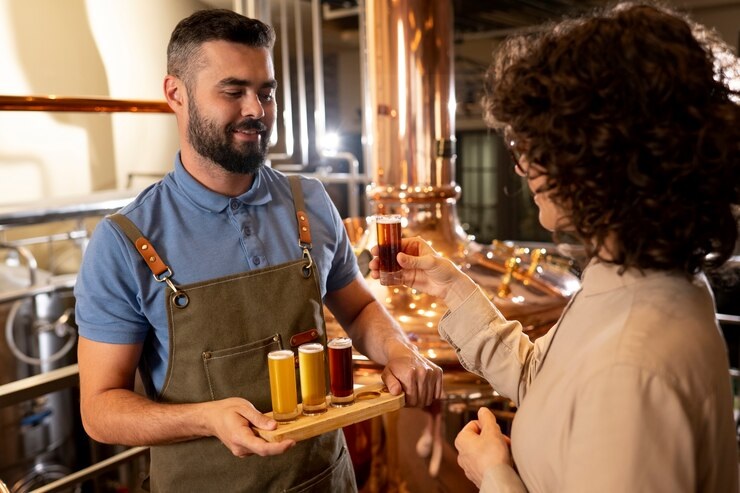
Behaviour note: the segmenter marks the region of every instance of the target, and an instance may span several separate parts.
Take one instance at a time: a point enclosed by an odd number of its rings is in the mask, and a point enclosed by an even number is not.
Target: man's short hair
[[[271,49],[276,36],[272,27],[258,20],[249,18],[230,10],[224,9],[208,9],[198,11],[179,22],[173,31],[167,49],[167,68],[168,74],[181,78],[187,85],[192,74],[200,65],[200,48],[204,42],[220,40],[242,44],[250,47]]]

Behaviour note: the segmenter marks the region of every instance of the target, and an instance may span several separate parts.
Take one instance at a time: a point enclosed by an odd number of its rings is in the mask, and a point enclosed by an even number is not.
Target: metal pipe
[[[314,101],[315,143],[318,151],[322,150],[325,137],[325,104],[324,93],[323,60],[322,33],[320,0],[311,0],[311,12],[312,38],[314,69]]]
[[[251,18],[260,20],[268,24],[271,24],[269,0],[233,0],[233,10],[238,13]]]
[[[29,285],[32,286],[36,285],[38,266],[37,260],[30,250],[22,246],[16,244],[0,243],[0,249],[6,249],[14,251],[18,254],[19,257],[23,257],[26,261],[29,271]]]
[[[294,15],[296,42],[296,54],[297,76],[299,103],[299,131],[301,164],[307,165],[309,161],[309,148],[308,123],[306,97],[306,80],[303,39],[301,4],[300,0],[294,0]]]
[[[39,295],[51,294],[61,290],[73,290],[77,275],[71,274],[63,276],[56,276],[50,279],[48,284],[46,284],[13,290],[0,292],[0,304],[12,302],[29,298],[34,298]]]
[[[11,96],[1,95],[0,100],[0,111],[32,111],[61,112],[101,112],[105,113],[118,112],[151,113],[172,113],[171,109],[165,101],[128,100],[105,98],[68,97],[55,95],[43,96]]]
[[[133,447],[122,452],[62,478],[34,490],[29,493],[53,493],[65,491],[69,491],[71,486],[75,485],[96,477],[105,472],[113,469],[121,465],[132,461],[138,457],[149,453],[149,447]]]
[[[83,196],[63,197],[38,201],[32,203],[4,206],[0,207],[0,231],[10,226],[14,226],[36,224],[108,214],[116,211],[130,202],[136,197],[137,192],[129,190],[122,191],[110,191],[96,192]]]
[[[338,183],[347,184],[348,190],[348,211],[349,217],[359,217],[359,197],[358,186],[369,183],[370,177],[359,173],[359,163],[356,156],[348,152],[338,152],[329,155],[331,157],[349,162],[349,173],[323,172],[321,170],[311,173],[301,172],[300,174],[303,176],[316,178],[323,183]]]
[[[292,79],[290,71],[289,34],[286,0],[280,0],[280,37],[281,59],[282,74],[280,86],[282,89],[283,99],[282,105],[283,109],[282,114],[282,121],[285,134],[285,152],[281,153],[270,153],[267,159],[276,160],[292,160],[295,152],[294,143],[293,118],[292,105]],[[273,132],[273,137],[276,142],[277,139],[277,132]],[[270,143],[274,146],[274,141]]]
[[[329,4],[325,3],[323,6],[323,18],[326,19],[332,20],[349,17],[353,17],[358,16],[360,12],[360,6],[350,7],[343,7],[332,9]]]
[[[8,383],[0,386],[0,408],[13,405],[57,391],[76,386],[79,382],[79,373],[77,364],[73,364],[68,366],[35,375]]]
[[[320,0],[312,0],[312,35],[314,71],[314,116],[315,144],[319,156],[325,159],[337,159],[347,161],[349,169],[349,173],[352,179],[348,183],[349,205],[349,217],[359,217],[359,194],[357,188],[359,183],[368,183],[369,180],[362,180],[359,174],[359,163],[357,157],[347,151],[327,151],[323,145],[325,140],[326,132],[325,89],[323,74],[323,52],[321,4]]]
[[[717,320],[721,323],[723,323],[740,326],[740,316],[736,315],[726,314],[716,313]]]
[[[9,243],[13,245],[23,246],[39,244],[50,243],[57,241],[67,241],[84,239],[88,237],[88,232],[85,230],[76,230],[64,233],[60,233],[35,237],[16,239]]]

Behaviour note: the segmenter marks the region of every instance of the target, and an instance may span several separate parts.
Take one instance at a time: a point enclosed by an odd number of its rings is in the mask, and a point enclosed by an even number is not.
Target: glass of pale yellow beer
[[[268,365],[272,404],[273,410],[273,418],[278,421],[290,421],[295,419],[298,415],[298,409],[294,355],[293,351],[289,350],[277,350],[268,353]]]
[[[327,410],[327,401],[325,361],[325,355],[323,345],[319,343],[307,343],[298,347],[299,359],[299,367],[301,390],[303,414],[308,415],[313,415],[322,413]]]

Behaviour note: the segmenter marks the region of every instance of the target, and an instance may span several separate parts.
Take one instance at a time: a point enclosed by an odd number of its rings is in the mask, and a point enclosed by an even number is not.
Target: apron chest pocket
[[[281,343],[280,334],[275,334],[260,340],[228,348],[209,350],[203,351],[201,356],[210,394],[211,400],[218,400],[230,397],[241,397],[250,401],[259,410],[263,412],[270,409],[270,402],[269,375],[267,361],[267,354],[271,351],[281,349]]]

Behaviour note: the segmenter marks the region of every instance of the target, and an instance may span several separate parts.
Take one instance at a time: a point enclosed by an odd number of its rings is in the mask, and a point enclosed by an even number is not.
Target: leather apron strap
[[[176,287],[176,292],[187,299],[186,305],[178,304],[174,295],[166,296],[169,327],[169,359],[166,379],[158,400],[173,403],[200,402],[235,397],[247,398],[261,413],[271,410],[267,352],[288,347],[297,353],[297,345],[311,341],[326,343],[326,332],[317,273],[310,254],[310,228],[298,176],[290,178],[295,206],[299,241],[295,252],[303,251],[303,258],[266,268]],[[215,436],[170,445],[151,447],[150,491],[160,492],[183,491],[254,492],[279,491],[356,491],[353,471],[343,434],[338,430],[299,443],[280,456],[236,458]],[[122,229],[134,244],[143,236],[133,224]]]

